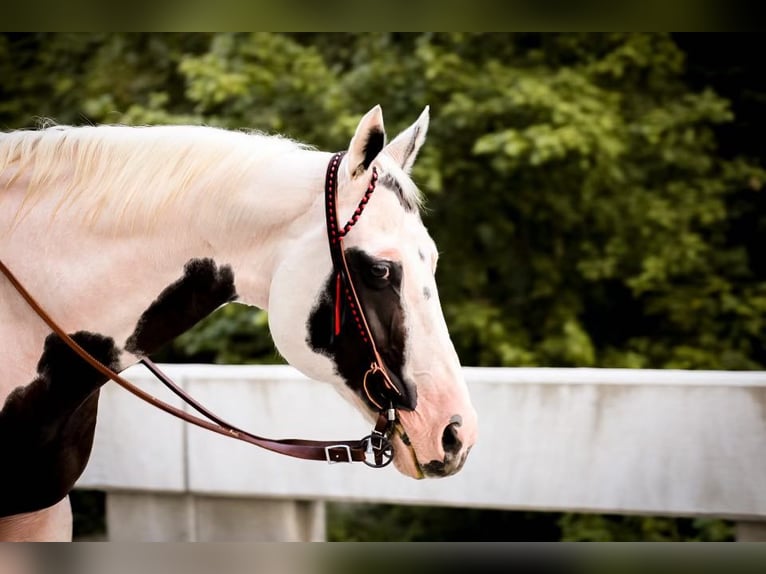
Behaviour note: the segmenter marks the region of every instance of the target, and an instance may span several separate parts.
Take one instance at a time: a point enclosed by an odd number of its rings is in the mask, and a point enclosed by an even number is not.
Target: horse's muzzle
[[[424,476],[430,478],[438,478],[450,476],[460,471],[465,463],[470,451],[470,447],[459,456],[451,455],[447,455],[444,461],[435,460],[421,466]]]
[[[442,446],[444,450],[445,456],[443,460],[433,460],[421,466],[424,475],[428,477],[445,477],[457,473],[464,465],[471,447],[463,449],[463,442],[460,438],[459,429],[461,425],[461,420],[459,416],[455,416],[450,424],[447,425],[442,435]]]

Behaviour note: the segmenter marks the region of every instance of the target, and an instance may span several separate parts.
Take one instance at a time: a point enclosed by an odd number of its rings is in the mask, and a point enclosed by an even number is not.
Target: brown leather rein
[[[270,439],[247,432],[223,420],[201,404],[164,373],[149,359],[145,357],[139,360],[154,376],[192,408],[209,420],[203,419],[165,402],[136,386],[93,357],[63,330],[24,287],[0,259],[0,270],[35,312],[67,346],[94,369],[140,399],[173,416],[203,429],[249,443],[274,452],[301,459],[325,461],[331,464],[345,462],[363,462],[371,467],[380,468],[389,464],[393,458],[393,449],[388,438],[395,423],[395,412],[392,404],[387,409],[374,401],[367,387],[368,375],[379,373],[383,375],[387,387],[393,387],[380,359],[351,279],[342,249],[342,238],[356,222],[375,187],[377,175],[373,167],[373,178],[364,197],[351,220],[342,229],[336,225],[337,217],[335,205],[337,201],[337,173],[343,152],[334,155],[328,166],[325,188],[325,197],[328,231],[334,268],[339,286],[342,277],[348,298],[363,340],[370,348],[375,358],[364,377],[363,387],[368,397],[380,410],[376,424],[371,434],[359,440],[322,441],[298,439]]]

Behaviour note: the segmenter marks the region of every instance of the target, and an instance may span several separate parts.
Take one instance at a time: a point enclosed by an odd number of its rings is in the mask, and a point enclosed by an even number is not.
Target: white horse
[[[333,328],[332,267],[325,226],[323,184],[330,155],[280,137],[189,126],[134,127],[100,126],[96,127],[60,127],[0,134],[0,259],[67,332],[101,362],[120,371],[176,336],[221,305],[233,301],[267,309],[272,337],[284,359],[311,378],[329,381],[372,420],[377,413],[360,384],[366,368],[355,333],[338,337]],[[345,238],[346,256],[381,356],[398,390],[393,462],[401,473],[416,478],[451,475],[461,468],[477,436],[477,420],[440,307],[434,277],[438,252],[419,215],[420,193],[408,175],[429,127],[427,107],[415,123],[386,145],[382,112],[378,105],[362,117],[341,164],[338,179],[338,213],[344,221],[352,214],[376,170],[379,184],[361,219]],[[71,353],[0,274],[0,469],[0,539],[66,540],[72,537],[68,494],[88,462],[93,437],[99,388],[106,380]]]

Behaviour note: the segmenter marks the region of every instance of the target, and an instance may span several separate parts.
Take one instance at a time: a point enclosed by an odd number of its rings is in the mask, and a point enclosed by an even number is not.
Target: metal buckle
[[[382,468],[393,462],[393,446],[387,437],[382,433],[375,431],[371,434],[363,438],[362,441],[365,445],[365,453],[372,456],[372,462],[366,458],[363,461],[366,465],[375,468]]]
[[[325,447],[326,461],[327,459],[328,464],[347,463],[352,463],[352,457],[350,448],[348,445],[340,444],[335,445],[330,445]],[[348,460],[332,460],[331,449],[341,449],[341,451],[345,451]]]
[[[377,431],[373,430],[371,434],[366,437],[368,440],[367,441],[366,454],[372,454],[372,450],[380,450],[384,449],[388,442],[386,435]]]

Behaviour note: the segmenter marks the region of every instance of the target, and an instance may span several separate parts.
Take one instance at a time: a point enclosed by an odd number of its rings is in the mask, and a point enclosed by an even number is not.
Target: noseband
[[[147,357],[139,361],[178,397],[208,420],[193,415],[165,402],[142,390],[96,359],[68,335],[30,294],[1,260],[0,270],[35,312],[69,348],[98,372],[139,398],[161,410],[198,427],[252,444],[271,451],[300,459],[326,461],[330,464],[344,462],[363,462],[369,466],[379,468],[386,466],[393,460],[393,448],[389,439],[395,423],[395,410],[391,400],[387,409],[374,399],[369,389],[371,377],[381,374],[386,388],[399,393],[390,378],[376,347],[350,274],[343,249],[343,238],[358,220],[374,189],[377,179],[377,172],[373,166],[371,181],[352,218],[342,228],[337,225],[337,173],[344,151],[333,155],[328,166],[325,184],[326,220],[335,280],[335,320],[334,327],[336,336],[340,333],[342,306],[346,303],[354,318],[363,342],[368,347],[371,360],[370,367],[364,375],[362,386],[368,399],[379,411],[376,425],[370,434],[360,440],[322,441],[298,439],[271,439],[252,434],[226,422],[194,399]],[[342,302],[341,291],[345,294],[347,303]]]

